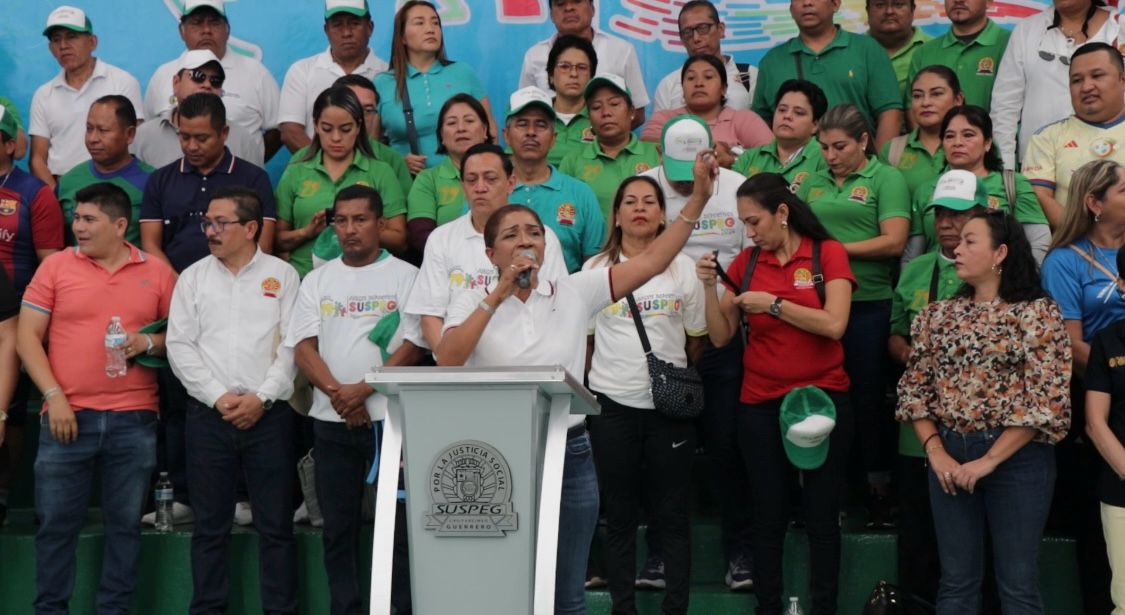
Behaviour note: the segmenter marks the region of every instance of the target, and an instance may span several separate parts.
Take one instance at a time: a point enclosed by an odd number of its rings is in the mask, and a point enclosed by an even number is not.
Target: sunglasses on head
[[[201,84],[209,80],[210,85],[215,88],[221,88],[225,80],[223,76],[217,75],[208,75],[203,70],[196,68],[198,69],[187,69],[186,71],[189,77],[194,83]]]

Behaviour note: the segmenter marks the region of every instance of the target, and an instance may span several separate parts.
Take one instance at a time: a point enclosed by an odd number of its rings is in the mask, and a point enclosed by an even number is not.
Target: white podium
[[[389,398],[380,458],[375,513],[370,605],[372,614],[389,615],[395,510],[400,453],[404,462],[412,602],[415,613],[472,615],[523,614],[548,615],[554,612],[554,587],[560,499],[569,414],[599,414],[600,408],[589,390],[560,366],[507,368],[384,367],[367,375],[366,381]]]

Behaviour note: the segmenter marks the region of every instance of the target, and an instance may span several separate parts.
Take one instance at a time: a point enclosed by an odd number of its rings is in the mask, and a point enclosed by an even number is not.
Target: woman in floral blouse
[[[953,299],[929,304],[912,323],[913,352],[899,386],[898,421],[911,422],[929,460],[931,501],[942,569],[937,614],[979,613],[985,527],[992,536],[997,583],[1004,612],[1042,613],[1038,579],[1038,551],[1055,481],[1054,444],[1064,437],[1070,424],[1071,345],[1058,306],[1043,292],[1029,243],[1018,221],[1007,213],[992,211],[975,215],[962,229],[962,240],[955,252],[957,275],[966,283]]]

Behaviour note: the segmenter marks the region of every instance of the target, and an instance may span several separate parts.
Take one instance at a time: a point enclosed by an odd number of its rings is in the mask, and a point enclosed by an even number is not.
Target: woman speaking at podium
[[[585,371],[587,322],[596,314],[665,270],[684,246],[710,195],[719,169],[711,149],[699,149],[692,160],[664,161],[693,166],[694,192],[678,217],[668,221],[666,229],[641,254],[611,267],[579,272],[557,280],[539,280],[537,274],[544,252],[544,226],[533,210],[516,204],[503,207],[491,216],[484,229],[485,251],[500,273],[494,285],[462,293],[449,308],[442,338],[435,353],[439,365],[479,367],[549,365],[561,365],[576,379]],[[584,581],[588,552],[597,521],[598,501],[596,478],[588,434],[581,416],[572,416],[568,435],[562,489],[554,607],[557,614],[585,613]]]

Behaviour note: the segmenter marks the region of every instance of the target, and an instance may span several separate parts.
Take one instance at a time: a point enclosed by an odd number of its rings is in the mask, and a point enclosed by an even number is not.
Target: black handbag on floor
[[[703,407],[703,384],[698,371],[693,367],[678,367],[655,356],[652,349],[633,295],[629,293],[626,297],[647,361],[653,400],[656,411],[665,416],[675,419],[693,419],[701,414]]]

